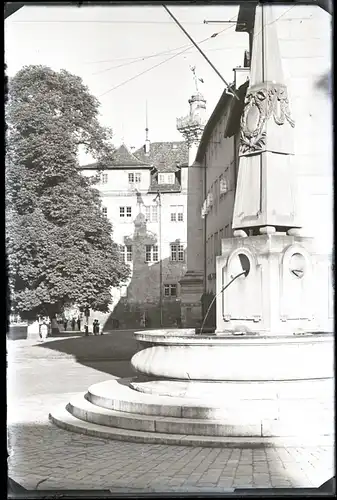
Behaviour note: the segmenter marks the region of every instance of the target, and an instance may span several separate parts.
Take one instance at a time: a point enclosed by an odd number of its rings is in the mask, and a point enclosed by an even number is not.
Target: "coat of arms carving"
[[[240,154],[246,154],[263,151],[266,144],[266,123],[272,116],[276,125],[282,125],[287,121],[294,128],[295,123],[291,116],[289,108],[289,103],[286,86],[278,84],[273,84],[267,85],[264,82],[263,86],[254,87],[249,90],[246,96],[244,111],[241,120]]]

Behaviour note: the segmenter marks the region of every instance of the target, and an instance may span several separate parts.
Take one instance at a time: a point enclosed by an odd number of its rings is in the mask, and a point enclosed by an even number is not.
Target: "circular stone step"
[[[225,418],[220,421],[213,420],[193,419],[169,417],[161,417],[149,415],[134,414],[97,407],[85,399],[83,394],[73,398],[67,406],[67,410],[75,417],[88,422],[110,427],[114,427],[142,431],[175,434],[213,436],[237,436],[260,437],[263,423],[259,417],[244,415],[234,415],[233,418]]]
[[[228,420],[235,422],[249,419],[251,422],[264,419],[273,419],[288,415],[294,419],[302,421],[304,413],[306,421],[317,414],[321,416],[333,414],[326,401],[309,400],[285,400],[271,399],[241,400],[237,398],[212,398],[208,401],[205,397],[201,399],[180,397],[174,397],[145,393],[134,390],[130,385],[135,379],[120,379],[118,380],[110,380],[97,384],[92,385],[88,390],[86,397],[91,403],[99,407],[132,414],[149,415],[160,417],[173,417],[185,419]]]
[[[135,414],[98,407],[90,402],[81,394],[73,398],[67,405],[67,410],[75,417],[88,422],[105,426],[141,431],[175,434],[211,436],[222,436],[226,437],[235,436],[259,437],[268,436],[290,436],[299,435],[314,429],[316,433],[318,426],[321,434],[329,433],[327,429],[331,430],[333,423],[332,414],[326,415],[320,413],[318,417],[314,414],[308,416],[303,423],[303,412],[294,418],[294,413],[288,414],[287,412],[277,418],[258,415],[253,415],[249,413],[230,413],[220,420],[202,419],[193,419]]]
[[[133,390],[152,395],[201,399],[212,400],[221,398],[227,400],[245,400],[249,401],[254,400],[295,400],[293,399],[322,401],[329,399],[333,402],[334,388],[334,380],[330,379],[324,379],[300,381],[290,381],[246,382],[210,382],[167,380],[148,379],[145,377],[140,376],[130,380],[129,385]]]
[[[312,446],[324,446],[331,445],[332,436],[316,436],[276,437],[243,437],[196,436],[139,431],[126,429],[108,427],[88,422],[78,419],[66,410],[65,405],[61,405],[49,414],[50,420],[56,425],[62,429],[82,434],[99,438],[142,443],[162,444],[188,446],[239,448],[291,447]]]

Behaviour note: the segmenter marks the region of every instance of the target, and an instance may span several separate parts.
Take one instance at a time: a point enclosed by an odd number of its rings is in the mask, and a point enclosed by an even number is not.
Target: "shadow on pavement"
[[[134,331],[126,330],[120,330],[97,336],[75,336],[68,338],[57,339],[52,338],[43,343],[36,344],[34,347],[38,347],[41,351],[45,350],[46,357],[58,353],[73,357],[76,362],[99,371],[118,377],[129,377],[135,375],[129,362],[134,354],[138,351],[137,343],[133,337]]]

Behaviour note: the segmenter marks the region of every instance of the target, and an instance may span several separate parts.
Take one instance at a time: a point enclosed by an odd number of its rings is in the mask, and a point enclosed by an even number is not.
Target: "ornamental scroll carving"
[[[287,121],[294,128],[295,122],[291,117],[287,92],[287,88],[283,85],[274,85],[266,87],[251,88],[245,97],[245,106],[241,121],[240,153],[245,154],[262,151],[266,144],[266,123],[272,116],[276,125],[282,125]]]

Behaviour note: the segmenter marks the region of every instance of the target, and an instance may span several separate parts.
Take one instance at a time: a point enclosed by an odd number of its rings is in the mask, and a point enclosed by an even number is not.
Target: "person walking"
[[[80,333],[81,329],[81,319],[79,315],[77,319],[77,324],[78,330]]]
[[[48,325],[46,321],[44,319],[43,321],[40,328],[40,335],[43,342],[45,341],[48,335]]]
[[[71,321],[72,331],[75,331],[75,327],[76,321],[74,317],[73,317]]]
[[[64,331],[67,331],[68,320],[69,319],[65,318],[63,323],[64,329]]]

